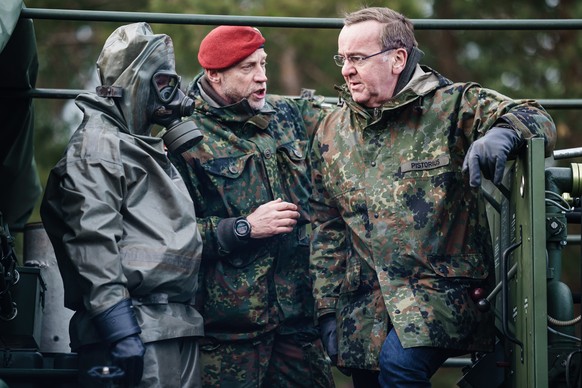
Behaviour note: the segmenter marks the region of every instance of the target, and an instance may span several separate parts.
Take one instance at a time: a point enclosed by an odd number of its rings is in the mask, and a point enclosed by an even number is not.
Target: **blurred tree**
[[[582,47],[581,31],[571,30],[541,31],[425,30],[417,29],[418,42],[426,55],[422,61],[453,80],[465,81],[472,80],[516,98],[563,98],[579,96],[582,87],[575,82],[582,74],[582,64],[576,59]],[[267,39],[269,92],[281,94],[298,94],[302,87],[312,88],[322,95],[335,96],[333,85],[343,83],[340,72],[331,59],[337,48],[337,29],[316,29],[260,27]],[[84,89],[93,86],[95,74],[94,63],[104,40],[112,30],[123,23],[101,22],[35,20],[40,64],[38,87]],[[360,8],[359,0],[305,2],[298,0],[221,0],[209,2],[188,2],[173,0],[126,1],[102,0],[29,0],[25,5],[36,8],[159,12],[218,15],[307,17],[326,17],[341,18],[345,12]],[[571,0],[518,0],[510,3],[500,0],[480,0],[449,2],[425,0],[395,0],[389,5],[412,19],[511,19],[579,18],[582,14],[582,3]],[[187,84],[200,70],[196,57],[200,40],[213,26],[153,24],[154,31],[171,35],[176,43],[177,69]],[[60,143],[70,135],[68,119],[76,109],[66,100],[44,101],[38,111],[39,125],[52,132],[52,136],[42,136]],[[560,128],[560,144],[571,144],[575,140],[579,111],[554,111],[554,115]],[[369,6],[383,6],[383,1],[371,0]],[[72,120],[79,120],[74,114]]]
[[[267,39],[266,50],[269,56],[268,62],[269,89],[270,93],[297,95],[302,88],[312,88],[322,95],[335,96],[333,85],[342,82],[341,74],[331,58],[336,53],[338,29],[315,29],[291,28],[259,27]],[[298,0],[258,0],[237,1],[227,0],[185,4],[181,1],[149,0],[149,11],[156,12],[187,13],[196,14],[284,17],[341,18],[345,12],[357,9],[361,3],[355,0],[306,2]],[[177,65],[180,72],[190,79],[201,70],[196,58],[199,44],[206,33],[216,26],[172,26],[166,25],[156,29],[172,36],[176,44],[178,56]],[[390,6],[419,15],[426,1],[422,0],[413,2],[401,0],[394,0]],[[369,2],[369,6],[381,6],[383,2],[375,0]]]
[[[471,80],[515,98],[535,98],[542,99],[565,98],[578,98],[582,91],[582,85],[571,81],[579,79],[582,74],[582,65],[577,58],[582,48],[582,35],[580,30],[517,30],[488,30],[439,30],[434,31],[421,31],[417,34],[419,42],[427,54],[424,61],[452,80]],[[545,0],[507,2],[500,0],[476,1],[434,2],[432,19],[576,19],[582,17],[582,3],[571,0]],[[559,127],[558,147],[580,143],[580,130],[576,131],[581,112],[577,110],[552,110],[551,113]]]

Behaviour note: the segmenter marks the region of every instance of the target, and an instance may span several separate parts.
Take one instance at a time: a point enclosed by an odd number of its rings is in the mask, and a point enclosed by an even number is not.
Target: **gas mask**
[[[194,111],[194,101],[183,93],[180,89],[180,77],[176,74],[170,71],[157,71],[152,78],[152,82],[157,95],[151,119],[153,123],[166,127],[166,131],[162,136],[163,141],[170,152],[177,154],[181,153],[192,147],[202,140],[203,135],[192,120],[182,121],[181,117],[190,116]]]

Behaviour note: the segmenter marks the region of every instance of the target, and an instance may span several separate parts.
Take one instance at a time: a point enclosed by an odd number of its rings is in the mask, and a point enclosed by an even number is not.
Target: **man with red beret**
[[[311,139],[327,110],[311,98],[293,99],[267,94],[265,39],[256,28],[245,26],[220,26],[211,31],[201,42],[198,59],[204,70],[190,85],[188,93],[195,100],[196,108],[192,118],[205,135],[205,141],[181,154],[172,156],[186,183],[194,201],[203,242],[203,254],[197,303],[205,319],[205,337],[201,346],[202,385],[212,387],[334,387],[331,368],[314,322],[314,303],[309,272],[309,239],[307,228],[310,223],[309,197],[311,192],[309,154]]]

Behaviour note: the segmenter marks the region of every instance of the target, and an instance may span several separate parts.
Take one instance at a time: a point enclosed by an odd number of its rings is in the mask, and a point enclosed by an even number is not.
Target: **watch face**
[[[250,233],[250,224],[245,220],[237,220],[235,224],[235,231],[238,237],[248,237]]]

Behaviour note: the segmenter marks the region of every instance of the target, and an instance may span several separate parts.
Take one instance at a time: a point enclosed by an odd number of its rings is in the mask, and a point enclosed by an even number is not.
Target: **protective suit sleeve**
[[[41,210],[42,218],[64,273],[64,279],[76,293],[69,292],[64,296],[67,307],[76,310],[81,308],[93,315],[99,314],[118,302],[130,298],[118,242],[122,240],[124,232],[121,210],[124,205],[124,196],[128,189],[125,185],[124,169],[121,164],[96,158],[61,161],[52,171],[47,182]]]

